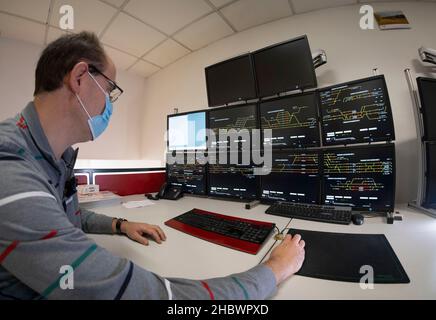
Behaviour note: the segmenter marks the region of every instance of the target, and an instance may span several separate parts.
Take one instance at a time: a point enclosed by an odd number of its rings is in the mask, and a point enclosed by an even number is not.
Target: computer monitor
[[[427,143],[427,160],[426,158],[427,164],[426,190],[425,203],[433,208],[436,208],[436,142]]]
[[[233,142],[239,149],[249,149],[251,147],[258,147],[261,141],[252,141],[251,130],[257,128],[258,128],[257,119],[257,108],[256,104],[250,104],[246,105],[227,107],[209,110],[209,128],[212,129],[215,134],[216,139],[212,139],[209,142],[210,146],[218,151],[219,148],[224,149],[230,149],[231,145],[230,136],[220,138],[220,130],[226,132],[231,133],[228,131],[234,129],[234,131],[242,133],[241,129],[247,129],[249,137],[247,137],[242,134],[234,139]],[[250,141],[246,140],[249,138]]]
[[[248,100],[256,98],[257,96],[255,84],[255,78],[250,54],[246,54],[216,64],[208,67],[205,69],[208,100],[210,107],[222,105],[243,100]]]
[[[251,200],[257,198],[258,179],[254,172],[255,167],[250,160],[250,164],[243,164],[241,155],[238,156],[238,164],[231,164],[229,160],[230,156],[227,152],[224,154],[220,154],[216,156],[217,160],[215,164],[209,163],[208,170],[208,192],[211,197],[221,197],[241,199]],[[219,164],[219,157],[227,157],[227,164]]]
[[[319,204],[320,198],[320,162],[319,151],[283,150],[273,150],[272,159],[272,169],[270,174],[261,176],[261,201],[267,203],[275,201],[283,201]]]
[[[263,138],[264,145],[270,145],[274,148],[289,148],[316,147],[320,145],[320,138],[318,120],[318,98],[316,93],[301,94],[289,96],[260,103],[260,107],[261,129],[272,129],[272,138]]]
[[[420,98],[423,117],[424,129],[424,139],[428,141],[436,141],[436,125],[435,127],[436,119],[436,79],[419,77],[417,79],[418,87]]]
[[[202,111],[200,112],[194,112],[171,115],[167,117],[168,135],[168,150],[172,151],[175,150],[202,150],[206,149],[206,112]]]
[[[341,206],[351,206],[354,210],[371,211],[393,211],[394,207],[395,191],[395,148],[393,144],[386,144],[382,145],[362,146],[340,148],[332,148],[323,150],[323,184],[322,182],[323,201],[325,204]]]
[[[319,104],[322,121],[322,135],[324,145],[336,145],[343,144],[364,143],[378,141],[390,141],[395,140],[394,128],[390,103],[388,93],[384,76],[382,75],[345,83],[325,88],[319,90],[320,104]]]
[[[183,154],[183,159],[178,160],[177,157],[174,162],[168,164],[170,155],[167,155],[167,163],[166,167],[167,181],[171,186],[177,186],[181,187],[183,192],[198,195],[206,195],[206,181],[207,177],[205,160],[198,154],[193,153]]]
[[[259,97],[263,97],[275,95],[284,92],[300,89],[316,87],[317,81],[311,52],[307,36],[303,36],[275,45],[261,49],[253,53],[253,58]]]

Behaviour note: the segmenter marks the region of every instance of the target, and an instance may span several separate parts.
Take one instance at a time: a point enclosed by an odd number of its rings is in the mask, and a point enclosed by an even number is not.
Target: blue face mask
[[[92,134],[92,140],[94,140],[102,134],[108,126],[109,122],[111,116],[113,111],[113,107],[109,96],[95,79],[89,72],[89,74],[96,83],[105,96],[105,108],[102,114],[91,117],[79,96],[76,94],[77,99],[88,116],[88,125]]]

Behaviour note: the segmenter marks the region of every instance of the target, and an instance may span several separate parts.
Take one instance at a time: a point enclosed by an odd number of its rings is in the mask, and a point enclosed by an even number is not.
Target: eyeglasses
[[[121,95],[124,91],[112,80],[103,73],[96,67],[93,65],[89,65],[89,68],[90,72],[95,72],[100,75],[104,77],[105,79],[110,85],[109,97],[111,102],[114,103]]]

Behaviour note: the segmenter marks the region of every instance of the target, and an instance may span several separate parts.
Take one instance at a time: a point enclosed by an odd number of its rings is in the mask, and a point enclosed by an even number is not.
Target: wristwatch
[[[121,226],[122,222],[126,221],[127,223],[127,220],[126,219],[118,218],[116,224],[116,230],[117,234],[121,235],[123,234],[121,230]]]

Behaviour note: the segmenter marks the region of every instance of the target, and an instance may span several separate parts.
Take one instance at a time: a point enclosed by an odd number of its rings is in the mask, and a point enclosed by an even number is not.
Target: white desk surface
[[[108,235],[90,235],[98,244],[115,254],[129,259],[141,267],[165,277],[176,277],[194,279],[204,279],[223,276],[244,271],[258,264],[274,243],[272,236],[256,256],[234,250],[199,239],[166,226],[164,222],[193,208],[197,208],[223,214],[276,223],[280,230],[286,227],[309,230],[350,233],[385,234],[411,280],[410,284],[375,284],[373,289],[362,290],[359,284],[310,278],[295,275],[281,285],[273,299],[436,299],[436,220],[403,205],[396,208],[403,216],[403,221],[388,225],[384,217],[366,218],[363,226],[329,224],[295,219],[288,225],[290,219],[265,214],[266,205],[260,205],[250,210],[245,210],[244,203],[187,196],[177,201],[159,200],[154,205],[135,209],[126,209],[120,205],[100,206],[91,210],[111,216],[125,218],[131,221],[142,222],[159,225],[167,235],[167,241],[160,245],[150,240],[150,246],[143,246],[124,237]],[[142,195],[125,197],[122,201],[143,200]]]

